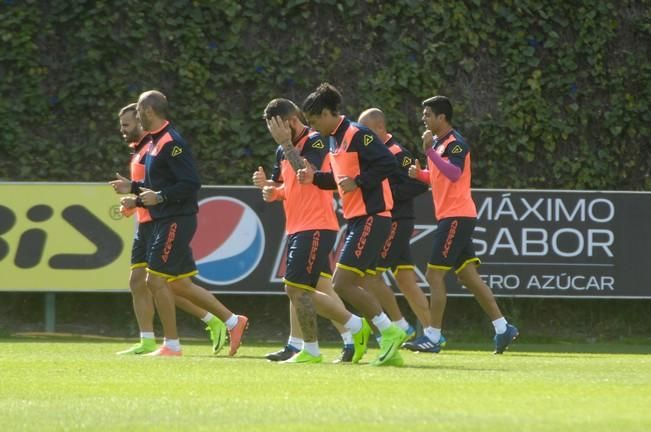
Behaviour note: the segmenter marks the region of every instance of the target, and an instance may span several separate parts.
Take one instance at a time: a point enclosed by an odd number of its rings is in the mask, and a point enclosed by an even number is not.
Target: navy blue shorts
[[[330,257],[329,255],[333,248],[336,240],[337,232],[330,230],[308,230],[289,235],[288,239],[287,262],[287,268],[284,280],[285,284],[295,287],[305,289],[312,290],[316,289],[317,282],[321,276],[331,277]]]
[[[479,263],[480,261],[476,256],[472,236],[476,223],[476,218],[464,217],[454,217],[440,220],[434,233],[434,242],[431,257],[427,267],[443,270],[447,270],[454,269],[456,273],[460,272],[465,266],[472,262]]]
[[[338,262],[337,267],[352,271],[362,276],[368,273],[374,274],[376,269],[380,251],[385,243],[391,227],[391,219],[388,217],[373,215],[353,218],[348,221],[345,242]]]
[[[410,242],[414,229],[414,219],[401,219],[397,220],[392,220],[390,231],[380,252],[377,268],[378,271],[383,272],[389,270],[395,273],[401,269],[414,268],[413,261],[411,254]]]
[[[139,223],[136,232],[132,245],[131,260],[131,268],[143,268],[147,266],[147,254],[152,236],[152,233],[154,224],[150,222]]]
[[[170,281],[196,275],[197,271],[190,244],[197,227],[197,217],[194,215],[175,216],[150,222],[153,226],[153,230],[147,258],[147,268],[148,272],[161,276]]]

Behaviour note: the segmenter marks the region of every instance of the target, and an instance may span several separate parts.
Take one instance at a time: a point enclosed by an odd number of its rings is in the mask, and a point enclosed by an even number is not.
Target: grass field
[[[334,365],[329,363],[339,352],[334,346],[323,350],[327,363],[320,365],[285,365],[269,363],[260,357],[277,345],[243,346],[236,358],[212,357],[206,344],[185,344],[183,358],[127,358],[114,356],[114,352],[126,346],[126,342],[80,339],[0,338],[0,431],[130,430],[327,431],[335,430],[356,431],[650,431],[651,423],[651,345],[517,345],[504,356],[490,355],[490,344],[455,346],[438,355],[403,353],[406,366],[377,368],[366,365]],[[378,350],[371,349],[362,362],[373,360]]]

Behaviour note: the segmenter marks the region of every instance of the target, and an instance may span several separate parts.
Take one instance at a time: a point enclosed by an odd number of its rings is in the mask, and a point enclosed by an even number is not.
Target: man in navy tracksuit
[[[150,355],[176,356],[182,353],[177,331],[174,296],[168,282],[189,277],[197,273],[190,246],[197,224],[196,214],[198,210],[197,193],[201,186],[196,167],[190,151],[185,142],[167,120],[167,98],[159,91],[149,91],[140,95],[137,106],[137,115],[144,129],[150,133],[152,139],[145,161],[145,178],[143,182],[131,182],[122,177],[111,183],[118,192],[126,193],[130,192],[137,195],[136,206],[147,207],[152,217],[152,234],[148,242],[146,258],[147,264],[147,286],[151,290],[163,328],[165,339],[163,346]]]
[[[358,122],[372,130],[391,152],[398,163],[398,167],[389,178],[394,204],[391,212],[392,218],[391,229],[382,249],[374,274],[365,278],[365,288],[369,289],[376,295],[382,306],[394,323],[404,330],[409,338],[415,337],[415,330],[402,315],[393,292],[384,282],[383,273],[390,270],[413,311],[425,329],[430,323],[429,303],[423,292],[417,283],[415,268],[410,248],[410,240],[413,234],[415,217],[414,198],[429,189],[425,184],[408,176],[408,170],[414,159],[411,153],[397,142],[393,136],[387,131],[385,115],[379,108],[369,108],[360,115]]]
[[[149,131],[151,140],[145,161],[145,179],[141,182],[132,182],[121,176],[111,183],[118,192],[137,194],[136,205],[147,207],[151,215],[153,227],[147,246],[147,286],[152,292],[165,335],[165,341],[162,347],[149,355],[175,356],[182,355],[176,327],[174,294],[184,297],[211,312],[224,321],[230,334],[230,356],[236,353],[248,321],[247,317],[234,314],[229,310],[209,292],[193,283],[190,277],[198,274],[190,245],[197,227],[198,191],[201,186],[196,166],[189,147],[177,131],[172,127],[167,119],[168,106],[166,97],[159,91],[149,91],[140,95],[137,106],[137,113],[144,130]]]

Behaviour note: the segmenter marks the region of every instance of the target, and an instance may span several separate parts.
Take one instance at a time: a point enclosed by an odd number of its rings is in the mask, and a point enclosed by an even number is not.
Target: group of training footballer
[[[452,125],[453,107],[446,96],[435,96],[422,101],[422,119],[426,129],[422,136],[422,148],[428,160],[426,168],[387,131],[384,113],[378,108],[365,109],[356,123],[341,113],[342,95],[332,84],[322,83],[306,98],[301,107],[284,98],[270,100],[262,116],[278,148],[269,179],[261,166],[251,175],[265,202],[282,201],[286,217],[287,263],[284,284],[290,300],[291,333],[284,349],[265,355],[268,360],[286,363],[322,363],[317,336],[317,314],[332,321],[342,337],[343,349],[335,362],[358,363],[367,351],[369,339],[375,335],[380,351],[370,365],[403,365],[400,348],[416,352],[437,353],[447,344],[441,330],[446,301],[445,274],[452,269],[461,283],[471,291],[495,327],[494,352],[501,355],[520,333],[504,318],[489,287],[480,278],[472,237],[478,212],[471,196],[471,159],[469,145]],[[208,291],[192,282],[197,271],[190,244],[197,227],[199,176],[189,146],[168,120],[168,101],[161,92],[154,90],[142,93],[137,101],[119,111],[121,133],[132,149],[130,179],[118,174],[109,184],[121,195],[121,212],[126,216],[136,215],[138,223],[132,249],[130,283],[135,313],[140,330],[140,342],[118,354],[123,355],[182,356],[176,323],[176,306],[206,322],[215,355],[229,342],[229,356],[235,356],[248,325],[248,317],[233,313]],[[431,187],[437,223],[426,275],[431,293],[429,302],[417,283],[409,242],[414,228],[414,198]],[[392,289],[385,284],[384,272],[391,272],[424,331],[418,338],[415,330],[402,315]],[[339,194],[347,227],[344,244],[333,273],[329,261],[339,227],[332,200],[335,189]],[[156,343],[153,327],[154,311],[158,312],[165,338],[160,348]]]

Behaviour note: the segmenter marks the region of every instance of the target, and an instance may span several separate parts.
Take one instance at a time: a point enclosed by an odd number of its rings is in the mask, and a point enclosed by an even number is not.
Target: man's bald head
[[[140,95],[136,106],[137,116],[144,130],[148,131],[152,131],[156,130],[164,124],[168,117],[168,104],[166,96],[158,90],[151,90],[145,92]]]
[[[362,124],[370,129],[381,139],[385,141],[387,133],[385,117],[383,112],[377,108],[369,108],[361,113],[358,119],[358,123]]]
[[[144,110],[151,107],[154,112],[159,118],[166,119],[168,115],[168,104],[166,96],[162,92],[155,90],[151,90],[145,92],[141,94],[138,100],[138,108]]]

